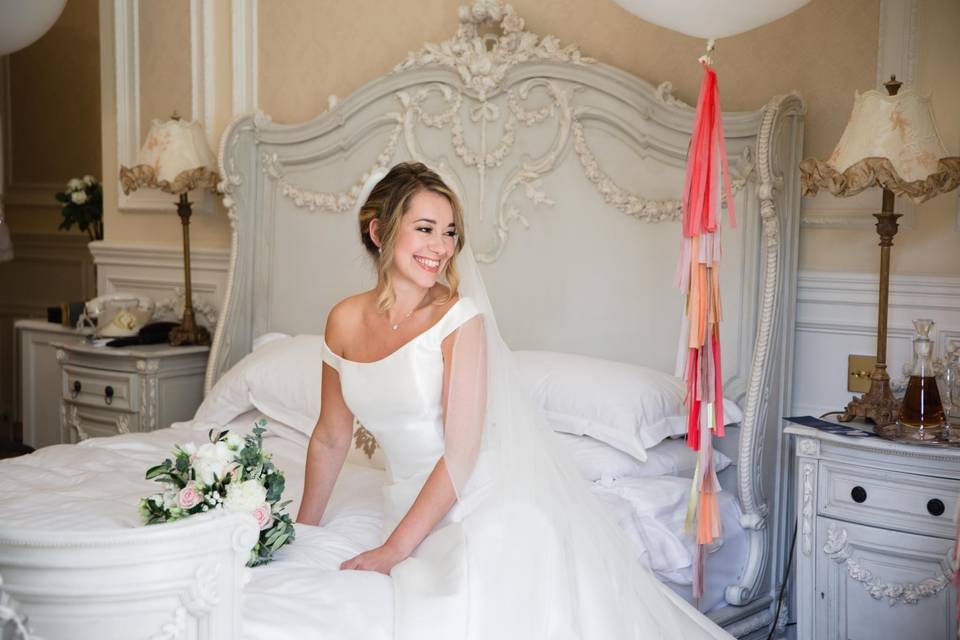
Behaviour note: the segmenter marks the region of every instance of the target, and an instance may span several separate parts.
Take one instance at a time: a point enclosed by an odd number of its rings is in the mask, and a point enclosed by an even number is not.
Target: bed
[[[669,82],[656,86],[582,55],[575,46],[529,32],[510,7],[487,1],[461,10],[458,33],[443,43],[425,45],[384,75],[307,123],[281,126],[262,113],[240,117],[225,131],[220,147],[221,188],[233,228],[229,282],[206,374],[207,391],[253,349],[254,339],[268,333],[321,334],[326,313],[338,299],[370,285],[374,276],[355,237],[354,201],[369,173],[403,160],[422,160],[446,178],[465,202],[468,229],[504,337],[510,348],[579,354],[673,371],[682,303],[672,278],[679,250],[679,196],[694,109],[671,96]],[[257,533],[245,516],[199,516],[172,526],[137,527],[135,500],[151,490],[141,473],[174,443],[201,436],[200,425],[189,423],[169,429],[45,449],[25,458],[0,463],[0,577],[45,637],[156,638],[294,637],[320,627],[332,637],[356,635],[390,637],[390,606],[368,606],[371,601],[389,602],[389,581],[372,574],[331,592],[315,577],[321,568],[377,543],[376,469],[348,463],[322,530],[301,535],[288,556],[250,572],[241,567]],[[755,637],[774,622],[772,606],[786,561],[785,453],[778,420],[789,401],[803,103],[796,94],[777,96],[755,111],[723,114],[739,227],[724,234],[724,387],[744,415],[717,447],[734,461],[721,475],[724,542],[708,562],[708,588],[700,607],[737,637]],[[297,494],[302,475],[302,442],[277,436],[267,441]],[[596,489],[613,513],[637,514],[636,493],[599,483]],[[663,494],[682,492],[683,478],[646,481],[647,491]],[[688,598],[682,567],[664,567],[659,575]],[[251,417],[244,413],[232,427],[242,430]]]

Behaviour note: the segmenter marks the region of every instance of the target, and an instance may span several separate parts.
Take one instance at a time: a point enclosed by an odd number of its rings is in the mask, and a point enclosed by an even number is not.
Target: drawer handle
[[[932,499],[928,501],[926,506],[929,513],[934,516],[941,516],[945,511],[945,506],[943,502],[939,499]]]
[[[82,385],[79,380],[75,380],[72,386],[72,389],[70,393],[71,398],[76,398],[80,393],[82,389]]]
[[[866,501],[867,497],[867,492],[863,487],[858,485],[854,487],[851,491],[851,497],[855,503],[862,503]]]
[[[114,391],[113,386],[107,385],[104,390],[104,400],[107,405],[111,405],[113,400],[114,395]]]

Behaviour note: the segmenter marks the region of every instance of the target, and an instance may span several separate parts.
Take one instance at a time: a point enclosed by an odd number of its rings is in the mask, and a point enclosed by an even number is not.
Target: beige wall
[[[345,96],[387,71],[425,41],[441,41],[456,31],[456,9],[464,0],[318,2],[314,0],[260,0],[258,4],[259,107],[279,122],[300,122],[325,110],[329,94]],[[826,157],[841,134],[850,109],[854,90],[870,88],[875,84],[880,0],[814,0],[795,13],[758,30],[720,41],[717,55],[723,105],[726,110],[757,109],[772,95],[797,88],[807,101],[805,155]],[[586,55],[622,68],[655,84],[670,79],[679,98],[692,102],[696,97],[701,73],[695,59],[702,53],[703,42],[642,22],[609,0],[512,0],[530,31],[555,35],[564,43],[577,43]],[[960,153],[960,114],[956,79],[960,74],[960,3],[955,0],[920,0],[919,89],[933,92],[943,134],[951,153]],[[960,274],[956,193],[921,206],[915,227],[898,236],[893,271]],[[801,269],[875,271],[876,241],[869,230],[805,229],[801,235]],[[177,228],[153,214],[117,213],[115,195],[108,195],[108,240],[178,244]],[[222,211],[195,222],[193,241],[199,246],[226,246],[229,230]],[[115,143],[110,134],[112,99],[104,88],[104,174],[115,174]],[[229,101],[218,100],[216,136],[229,120]],[[103,73],[112,77],[112,46],[104,36]],[[229,83],[229,65],[218,62],[218,84]],[[220,25],[228,23],[229,14],[217,18]],[[217,53],[230,54],[226,44]]]
[[[62,218],[53,194],[64,189],[68,179],[89,174],[102,177],[98,4],[96,0],[70,0],[51,30],[31,46],[0,59],[0,122],[4,129],[4,183],[5,217],[12,231],[15,260],[0,265],[0,441],[17,434],[10,430],[11,419],[16,417],[13,321],[18,318],[45,315],[45,308],[66,301],[81,301],[94,295],[93,270],[85,233],[57,231]]]
[[[162,2],[139,0],[139,32],[140,54],[139,60],[140,86],[140,134],[145,137],[154,119],[166,120],[175,112],[186,120],[198,117],[192,110],[190,31],[190,6],[188,0],[166,0]]]
[[[932,93],[933,107],[941,134],[950,155],[960,155],[960,0],[920,0],[919,23],[920,46],[916,84],[922,93]],[[901,229],[895,239],[891,268],[894,273],[927,273],[960,276],[960,195],[955,191],[931,200],[919,206],[912,222],[913,228]],[[879,267],[878,237],[867,229],[840,230],[806,229],[801,235],[801,268],[877,272]],[[879,211],[880,197],[877,193],[877,206]],[[852,94],[846,102],[852,105]]]
[[[53,193],[64,188],[68,179],[88,174],[101,177],[102,163],[100,141],[100,97],[98,13],[97,0],[71,0],[51,30],[31,46],[9,55],[8,78],[9,113],[5,113],[7,155],[5,161],[6,216],[13,232],[55,233],[61,218]]]

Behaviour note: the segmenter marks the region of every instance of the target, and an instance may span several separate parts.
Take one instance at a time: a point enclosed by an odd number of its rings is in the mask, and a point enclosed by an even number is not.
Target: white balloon
[[[620,6],[644,20],[694,37],[714,39],[732,36],[772,22],[799,9],[810,0],[613,0]]]
[[[30,45],[46,33],[59,17],[65,5],[66,0],[0,0],[0,55],[11,53]]]

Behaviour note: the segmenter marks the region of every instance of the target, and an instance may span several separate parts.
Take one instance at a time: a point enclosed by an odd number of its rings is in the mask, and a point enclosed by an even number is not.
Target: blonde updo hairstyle
[[[393,263],[395,241],[402,217],[409,209],[414,196],[422,191],[428,191],[445,197],[451,206],[456,230],[454,255],[449,259],[443,272],[449,289],[448,293],[434,301],[437,305],[444,303],[457,293],[459,281],[455,260],[465,243],[462,209],[457,196],[435,172],[419,162],[397,164],[374,186],[367,199],[360,208],[358,217],[361,239],[366,249],[374,261],[381,292],[377,300],[377,307],[380,312],[386,312],[392,307],[396,299],[388,267]],[[370,233],[370,226],[373,220],[377,220],[377,231],[380,247],[375,243]]]

